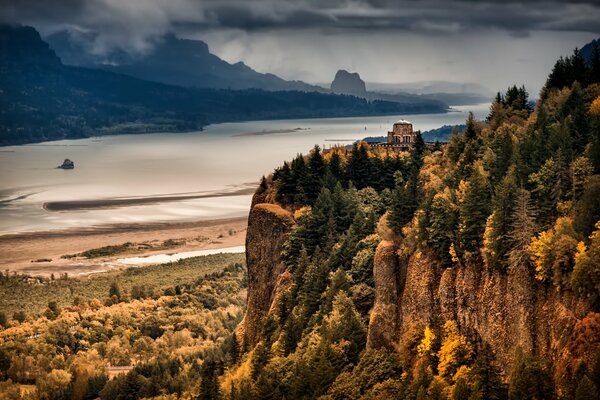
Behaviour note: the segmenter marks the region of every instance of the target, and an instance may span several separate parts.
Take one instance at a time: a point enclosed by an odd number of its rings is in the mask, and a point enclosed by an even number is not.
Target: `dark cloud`
[[[30,20],[51,23],[67,23],[93,26],[98,19],[103,20],[108,16],[115,16],[115,24],[125,20],[122,15],[130,17],[133,23],[137,23],[136,14],[143,16],[152,10],[151,14],[161,15],[171,24],[194,24],[200,28],[232,28],[246,30],[301,28],[378,29],[402,29],[443,30],[449,27],[466,30],[483,27],[522,31],[543,29],[564,30],[585,30],[600,31],[600,0],[579,1],[453,0],[303,0],[129,0],[125,1],[103,0],[62,0],[50,1],[28,0],[0,0],[0,16],[4,21],[11,20],[17,22]]]
[[[0,20],[31,24],[46,32],[67,27],[98,33],[94,50],[101,52],[112,47],[138,51],[145,51],[156,38],[168,31],[180,28],[193,31],[228,29],[252,32],[275,30],[288,30],[319,29],[324,32],[341,31],[409,31],[432,35],[440,35],[481,30],[502,30],[517,38],[527,37],[534,30],[600,32],[600,1],[589,1],[444,0],[203,0],[59,0],[51,1],[29,0],[0,0]]]

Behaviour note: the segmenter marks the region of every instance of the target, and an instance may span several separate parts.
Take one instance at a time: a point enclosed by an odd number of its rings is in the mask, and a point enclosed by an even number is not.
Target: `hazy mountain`
[[[446,103],[450,105],[456,105],[475,104],[487,102],[494,95],[489,89],[478,83],[467,82],[461,83],[445,81],[424,81],[420,82],[402,83],[397,84],[377,83],[368,83],[368,86],[375,92],[395,95],[404,94],[415,94],[420,95],[425,98],[435,99]]]
[[[107,134],[163,131],[197,130],[210,123],[260,119],[336,117],[347,116],[393,114],[424,112],[445,112],[445,107],[432,104],[403,104],[381,101],[368,101],[357,97],[313,92],[287,91],[272,92],[255,89],[237,91],[220,89],[194,89],[147,81],[103,70],[63,65],[55,53],[40,37],[37,31],[30,27],[0,25],[0,79],[3,83],[0,95],[0,145],[24,143]]]
[[[402,92],[418,94],[452,93],[470,93],[488,96],[492,96],[495,94],[484,86],[480,84],[471,82],[456,82],[432,80],[433,81],[426,81],[402,83],[397,83],[397,84],[369,82],[368,84],[371,89],[379,92],[394,93]]]
[[[359,73],[351,73],[345,70],[338,70],[332,83],[331,84],[331,89],[334,93],[349,94],[364,97],[367,95],[366,86],[364,81],[360,77]]]
[[[181,39],[169,33],[157,41],[153,49],[146,55],[132,55],[125,52],[116,50],[106,54],[95,54],[93,47],[96,34],[73,31],[61,31],[46,37],[50,45],[67,65],[94,67],[130,75],[142,79],[188,87],[235,89],[257,88],[271,91],[282,90],[326,91],[322,88],[297,81],[287,81],[272,74],[259,73],[241,62],[231,64],[210,53],[207,43],[199,40]]]

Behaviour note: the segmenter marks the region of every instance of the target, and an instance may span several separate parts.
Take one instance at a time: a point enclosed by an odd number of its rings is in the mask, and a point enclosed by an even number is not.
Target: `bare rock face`
[[[374,273],[375,285],[377,289],[374,308],[370,316],[368,336],[367,340],[368,347],[375,348],[385,347],[389,349],[393,349],[393,343],[397,341],[400,329],[399,299],[402,294],[403,282],[398,282],[398,279],[402,274],[393,242],[388,241],[382,241],[378,246],[375,254],[374,263]]]
[[[246,241],[246,260],[248,271],[248,292],[246,313],[238,331],[238,335],[244,346],[252,347],[260,341],[260,334],[264,320],[268,314],[277,293],[284,289],[276,286],[284,286],[290,281],[283,276],[285,269],[281,256],[284,242],[295,225],[293,217],[290,212],[274,204],[261,203],[253,206],[250,212],[249,217]]]
[[[560,293],[554,288],[539,284],[525,266],[510,269],[507,273],[486,270],[482,265],[475,264],[443,268],[435,258],[426,252],[417,252],[404,262],[398,258],[391,242],[382,241],[378,247],[374,262],[374,274],[376,290],[375,305],[370,319],[368,348],[392,348],[410,327],[417,326],[421,329],[448,320],[455,320],[460,331],[477,343],[489,343],[495,351],[497,363],[506,374],[510,373],[517,348],[521,348],[524,353],[539,356],[554,363],[559,359],[574,331],[575,326],[589,311],[584,302],[576,299],[570,292]]]

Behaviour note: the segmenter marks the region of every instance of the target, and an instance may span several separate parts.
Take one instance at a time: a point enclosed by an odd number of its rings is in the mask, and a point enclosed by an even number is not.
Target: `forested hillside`
[[[588,64],[576,50],[572,56],[559,60],[549,76],[538,103],[532,109],[525,88],[512,87],[496,97],[485,122],[469,117],[463,133],[455,133],[444,147],[427,148],[420,138],[410,152],[399,154],[357,143],[350,152],[341,148],[322,153],[318,147],[284,164],[263,180],[254,197],[248,230],[247,257],[249,280],[248,307],[237,336],[244,353],[241,361],[225,369],[220,386],[202,393],[203,398],[251,399],[256,398],[389,399],[597,399],[600,388],[600,113],[600,57],[597,50]]]
[[[65,276],[54,278],[31,277],[4,273],[0,274],[0,296],[8,301],[0,305],[0,399],[9,400],[25,398],[53,400],[82,399],[114,399],[195,397],[205,374],[214,375],[211,360],[235,356],[235,342],[231,335],[243,315],[247,279],[241,254],[219,254],[182,260],[172,263],[96,274],[88,277],[70,278]],[[46,304],[40,310],[39,303],[45,300]],[[11,295],[19,300],[12,302]]]

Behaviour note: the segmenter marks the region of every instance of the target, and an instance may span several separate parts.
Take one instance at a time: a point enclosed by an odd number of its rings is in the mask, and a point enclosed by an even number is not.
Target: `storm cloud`
[[[438,67],[428,65],[431,74],[442,70],[443,79],[459,79],[460,69],[469,70],[468,66],[453,58],[452,53],[463,51],[463,56],[480,59],[487,56],[481,51],[470,54],[465,44],[487,49],[490,58],[497,51],[505,51],[503,43],[512,40],[516,55],[505,71],[539,59],[539,69],[548,68],[548,61],[561,54],[559,46],[568,46],[600,35],[600,5],[598,1],[434,0],[73,0],[41,1],[37,0],[0,0],[0,21],[33,25],[45,35],[64,28],[93,34],[92,52],[102,54],[116,49],[140,53],[149,52],[154,44],[167,32],[208,41],[213,51],[232,62],[242,60],[262,71],[274,72],[290,79],[325,80],[339,67],[359,69],[370,80],[389,81],[396,79],[389,71],[379,65],[372,66],[368,58],[378,58],[389,65],[395,64],[395,73],[413,74],[415,79],[421,79],[426,68],[407,67],[405,57],[392,58],[387,52],[409,52],[429,61],[428,54],[420,50],[424,47],[440,56],[432,59]],[[528,53],[526,43],[537,48]],[[327,56],[337,58],[325,63]]]
[[[47,30],[68,27],[94,31],[102,36],[119,37],[121,43],[132,48],[144,48],[145,44],[164,32],[181,28],[198,31],[206,30],[235,29],[249,32],[271,30],[316,29],[324,31],[397,30],[436,35],[485,29],[499,29],[520,37],[539,30],[600,32],[600,4],[596,1],[573,1],[431,0],[254,0],[62,0],[50,1],[28,0],[0,0],[0,18],[6,22],[33,23]]]

